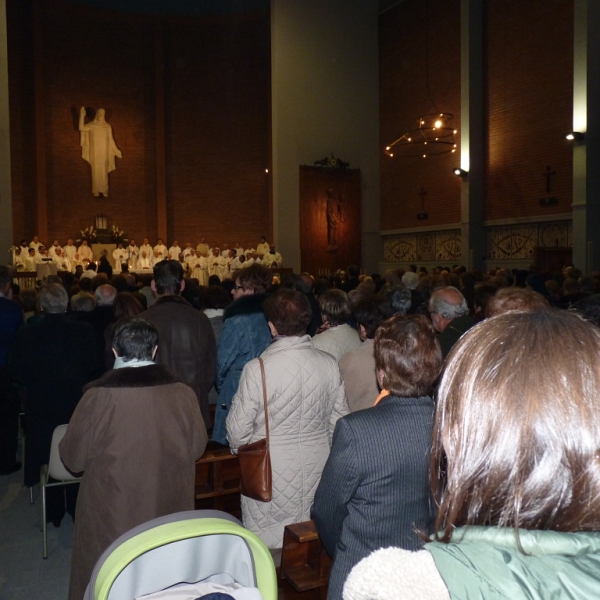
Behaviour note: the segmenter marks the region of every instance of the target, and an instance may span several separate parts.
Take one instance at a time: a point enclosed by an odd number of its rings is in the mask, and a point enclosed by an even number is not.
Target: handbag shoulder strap
[[[268,408],[267,401],[266,380],[264,363],[261,357],[258,358],[259,362],[261,371],[262,384],[264,407],[265,419],[266,439],[267,447],[269,447],[269,425]]]

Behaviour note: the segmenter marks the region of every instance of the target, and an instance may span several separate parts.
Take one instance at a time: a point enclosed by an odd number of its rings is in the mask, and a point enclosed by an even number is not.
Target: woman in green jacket
[[[438,502],[437,533],[422,551],[412,553],[396,548],[379,549],[357,565],[345,582],[345,600],[411,599],[444,600],[502,599],[506,600],[562,598],[573,600],[600,598],[600,330],[573,313],[543,310],[534,313],[512,312],[486,320],[468,332],[451,352],[439,389],[432,457],[432,488]]]

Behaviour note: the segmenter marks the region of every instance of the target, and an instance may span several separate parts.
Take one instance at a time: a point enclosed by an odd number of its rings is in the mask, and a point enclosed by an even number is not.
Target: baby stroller
[[[274,565],[270,552],[258,537],[244,528],[238,520],[224,512],[213,510],[180,512],[155,519],[136,527],[120,537],[106,550],[97,562],[83,600],[133,600],[143,596],[145,600],[187,600],[199,598],[209,593],[221,592],[230,595],[237,600],[277,600],[277,584]]]

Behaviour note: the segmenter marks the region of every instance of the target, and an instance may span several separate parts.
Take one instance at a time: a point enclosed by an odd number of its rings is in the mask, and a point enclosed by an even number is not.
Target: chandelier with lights
[[[425,70],[426,88],[429,102],[433,108],[433,112],[420,116],[415,127],[407,131],[397,139],[385,147],[385,152],[389,157],[400,156],[421,156],[425,158],[429,156],[455,152],[457,148],[454,135],[458,132],[449,123],[455,116],[451,113],[439,111],[432,97],[429,80],[429,0],[425,1],[425,26],[426,66]]]
[[[455,116],[449,113],[436,112],[419,117],[417,126],[404,134],[385,148],[385,153],[391,157],[396,156],[426,156],[455,152],[457,147],[454,136],[458,131],[450,126],[449,121]]]

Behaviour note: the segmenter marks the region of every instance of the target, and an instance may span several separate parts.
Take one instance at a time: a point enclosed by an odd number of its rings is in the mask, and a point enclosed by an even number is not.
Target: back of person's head
[[[435,528],[443,541],[449,541],[455,526],[482,525],[540,530],[573,531],[598,531],[600,527],[600,469],[598,464],[600,393],[600,331],[573,312],[545,310],[535,312],[511,312],[487,319],[464,334],[449,355],[439,389],[434,429],[436,433],[432,456],[432,486],[440,507]]]
[[[410,289],[394,287],[389,294],[388,298],[394,314],[405,315],[410,311],[412,302],[412,297]]]
[[[429,303],[429,311],[437,313],[446,319],[452,320],[468,314],[469,310],[465,299],[461,292],[456,288],[451,286],[446,286],[435,290],[432,294]]]
[[[314,284],[313,280],[311,276],[305,273],[299,275],[293,279],[293,288],[297,290],[306,295],[311,294],[313,290]]]
[[[104,284],[95,289],[95,294],[96,302],[97,306],[112,306],[114,302],[117,295],[117,289],[109,284]]]
[[[157,329],[149,322],[143,318],[135,317],[120,320],[116,323],[113,334],[112,343],[112,347],[115,351],[117,355],[127,362],[135,359],[140,360],[152,360],[154,349],[158,344],[159,337]]]
[[[208,282],[209,286],[218,285],[222,284],[221,283],[221,280],[218,275],[210,275],[209,278]]]
[[[233,301],[231,294],[226,291],[221,285],[212,285],[205,291],[203,299],[206,308],[215,309],[224,309]]]
[[[235,277],[244,290],[253,290],[254,293],[259,294],[265,294],[272,281],[271,271],[267,268],[258,263],[254,263],[248,267],[242,269],[236,272]]]
[[[81,278],[79,281],[79,286],[80,290],[88,292],[92,292],[92,282],[90,278]]]
[[[71,305],[71,309],[75,312],[90,312],[94,310],[96,306],[96,301],[95,296],[88,292],[81,292],[71,297],[70,303]]]
[[[95,292],[96,289],[102,285],[107,284],[108,284],[108,278],[106,274],[107,273],[101,273],[91,278],[92,290]]]
[[[511,311],[531,312],[548,309],[549,304],[545,297],[535,291],[525,288],[509,287],[500,289],[494,296],[489,299],[485,311],[486,317],[491,317]]]
[[[312,318],[312,310],[309,302],[305,295],[298,291],[288,288],[284,288],[279,290],[274,294],[266,298],[263,308],[267,321],[271,322],[277,330],[278,334],[288,336],[301,336],[305,334]]]
[[[566,295],[573,294],[577,293],[581,291],[581,286],[578,280],[571,278],[566,278],[563,283],[563,293]]]
[[[36,291],[31,289],[27,289],[20,292],[19,297],[24,312],[32,312],[35,310],[37,298],[38,295]]]
[[[120,273],[121,274],[114,275],[111,279],[111,284],[117,291],[117,293],[128,291],[128,285],[126,277],[124,274]]]
[[[50,314],[56,314],[65,313],[67,310],[69,300],[67,292],[61,284],[53,283],[43,285],[39,293],[39,302],[42,312]]]
[[[373,339],[378,328],[387,316],[384,306],[389,303],[385,300],[375,296],[371,296],[361,300],[352,306],[352,314],[355,320],[358,325],[364,327],[367,339]]]
[[[90,261],[86,268],[86,270],[92,271],[96,271],[97,266],[96,265],[94,262]]]
[[[395,315],[380,326],[375,334],[374,351],[380,386],[388,391],[394,396],[414,398],[430,394],[433,386],[439,375],[442,364],[442,352],[431,323],[424,315]]]
[[[127,292],[124,292],[117,295],[113,304],[113,313],[115,321],[125,318],[128,318],[136,316],[145,310],[138,299],[132,294]]]
[[[164,260],[157,263],[153,268],[155,289],[158,295],[179,295],[181,291],[181,287],[184,277],[183,268],[180,262],[176,260]]]
[[[344,291],[337,289],[330,289],[319,297],[319,307],[321,312],[329,323],[336,324],[344,324],[350,319],[351,313],[351,305],[347,295]]]
[[[360,268],[356,265],[349,265],[347,269],[347,275],[349,279],[352,278],[358,278],[358,277],[360,273]]]
[[[320,276],[315,280],[314,284],[313,293],[317,298],[324,294],[327,291],[332,288],[330,280],[326,277]]]
[[[411,271],[407,271],[402,277],[401,282],[404,287],[409,290],[415,290],[419,282],[419,277],[416,272]]]

